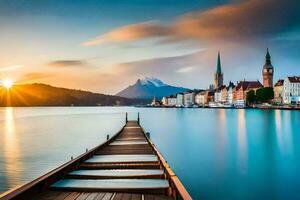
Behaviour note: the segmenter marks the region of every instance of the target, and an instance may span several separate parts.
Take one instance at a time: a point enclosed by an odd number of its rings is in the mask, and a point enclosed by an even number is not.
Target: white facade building
[[[293,77],[286,77],[283,84],[283,93],[282,91],[283,97],[283,103],[288,104],[294,103],[295,104],[299,104],[300,102],[300,76],[295,76]]]
[[[197,93],[195,96],[195,104],[200,105],[204,105],[205,103],[205,95],[204,97],[203,92],[199,92],[201,93]]]
[[[167,98],[168,104],[168,106],[175,106],[177,103],[177,98],[174,96],[175,97],[171,96],[173,97],[169,97]]]
[[[202,103],[201,99],[202,101],[201,96],[201,92],[200,92],[196,94],[195,97],[195,104],[201,105]]]
[[[214,102],[222,102],[222,94],[221,90],[216,90],[214,94]]]
[[[176,101],[176,106],[180,107],[184,106],[184,97],[183,93],[179,93],[176,95],[176,99],[177,103]]]
[[[195,94],[192,92],[188,93],[184,93],[184,106],[187,107],[194,105],[195,102],[194,101]]]

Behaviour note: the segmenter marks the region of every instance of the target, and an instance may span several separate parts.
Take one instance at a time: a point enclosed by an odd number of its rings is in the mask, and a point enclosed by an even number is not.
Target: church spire
[[[217,66],[217,71],[216,72],[217,74],[221,74],[222,73],[221,66],[220,52],[218,52]]]
[[[223,84],[223,74],[221,69],[221,65],[220,52],[218,52],[217,65],[217,69],[215,75],[214,73],[214,77],[215,85],[214,83],[215,89],[216,89],[222,86]]]
[[[266,64],[271,64],[271,58],[268,47],[267,49],[266,60]]]

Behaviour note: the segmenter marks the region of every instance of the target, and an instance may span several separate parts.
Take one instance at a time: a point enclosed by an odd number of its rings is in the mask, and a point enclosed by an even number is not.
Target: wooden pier
[[[16,200],[76,200],[118,200],[122,199],[131,200],[152,200],[179,199],[188,200],[192,199],[186,190],[157,149],[147,136],[143,129],[139,124],[139,116],[137,121],[128,121],[126,113],[126,124],[116,135],[109,139],[104,143],[86,152],[80,156],[68,162],[54,170],[42,176],[31,182],[0,195],[0,200],[7,200],[11,199]]]

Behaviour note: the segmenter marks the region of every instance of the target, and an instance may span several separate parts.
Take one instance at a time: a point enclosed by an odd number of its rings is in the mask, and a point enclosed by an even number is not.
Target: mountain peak
[[[128,87],[116,94],[118,96],[130,98],[137,98],[150,99],[154,97],[160,98],[164,96],[167,96],[182,92],[184,92],[188,90],[187,88],[177,87],[169,85],[158,79],[153,77],[145,77],[137,80],[135,84]]]
[[[152,85],[156,87],[158,87],[169,86],[162,81],[154,77],[143,77],[145,78],[141,78],[137,80],[143,85]]]

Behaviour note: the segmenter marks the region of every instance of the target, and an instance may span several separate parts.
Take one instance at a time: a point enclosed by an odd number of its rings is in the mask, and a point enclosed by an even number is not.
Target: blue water
[[[124,112],[128,110],[130,118],[135,118],[138,110],[141,114],[141,123],[172,168],[181,180],[194,199],[300,199],[300,130],[300,111],[262,110],[183,109],[137,108],[122,107],[118,108],[100,107],[90,108],[78,107],[58,108],[0,108],[0,190],[3,191],[30,180],[42,174],[75,156],[96,145],[106,140],[106,134],[114,134],[124,123]]]

